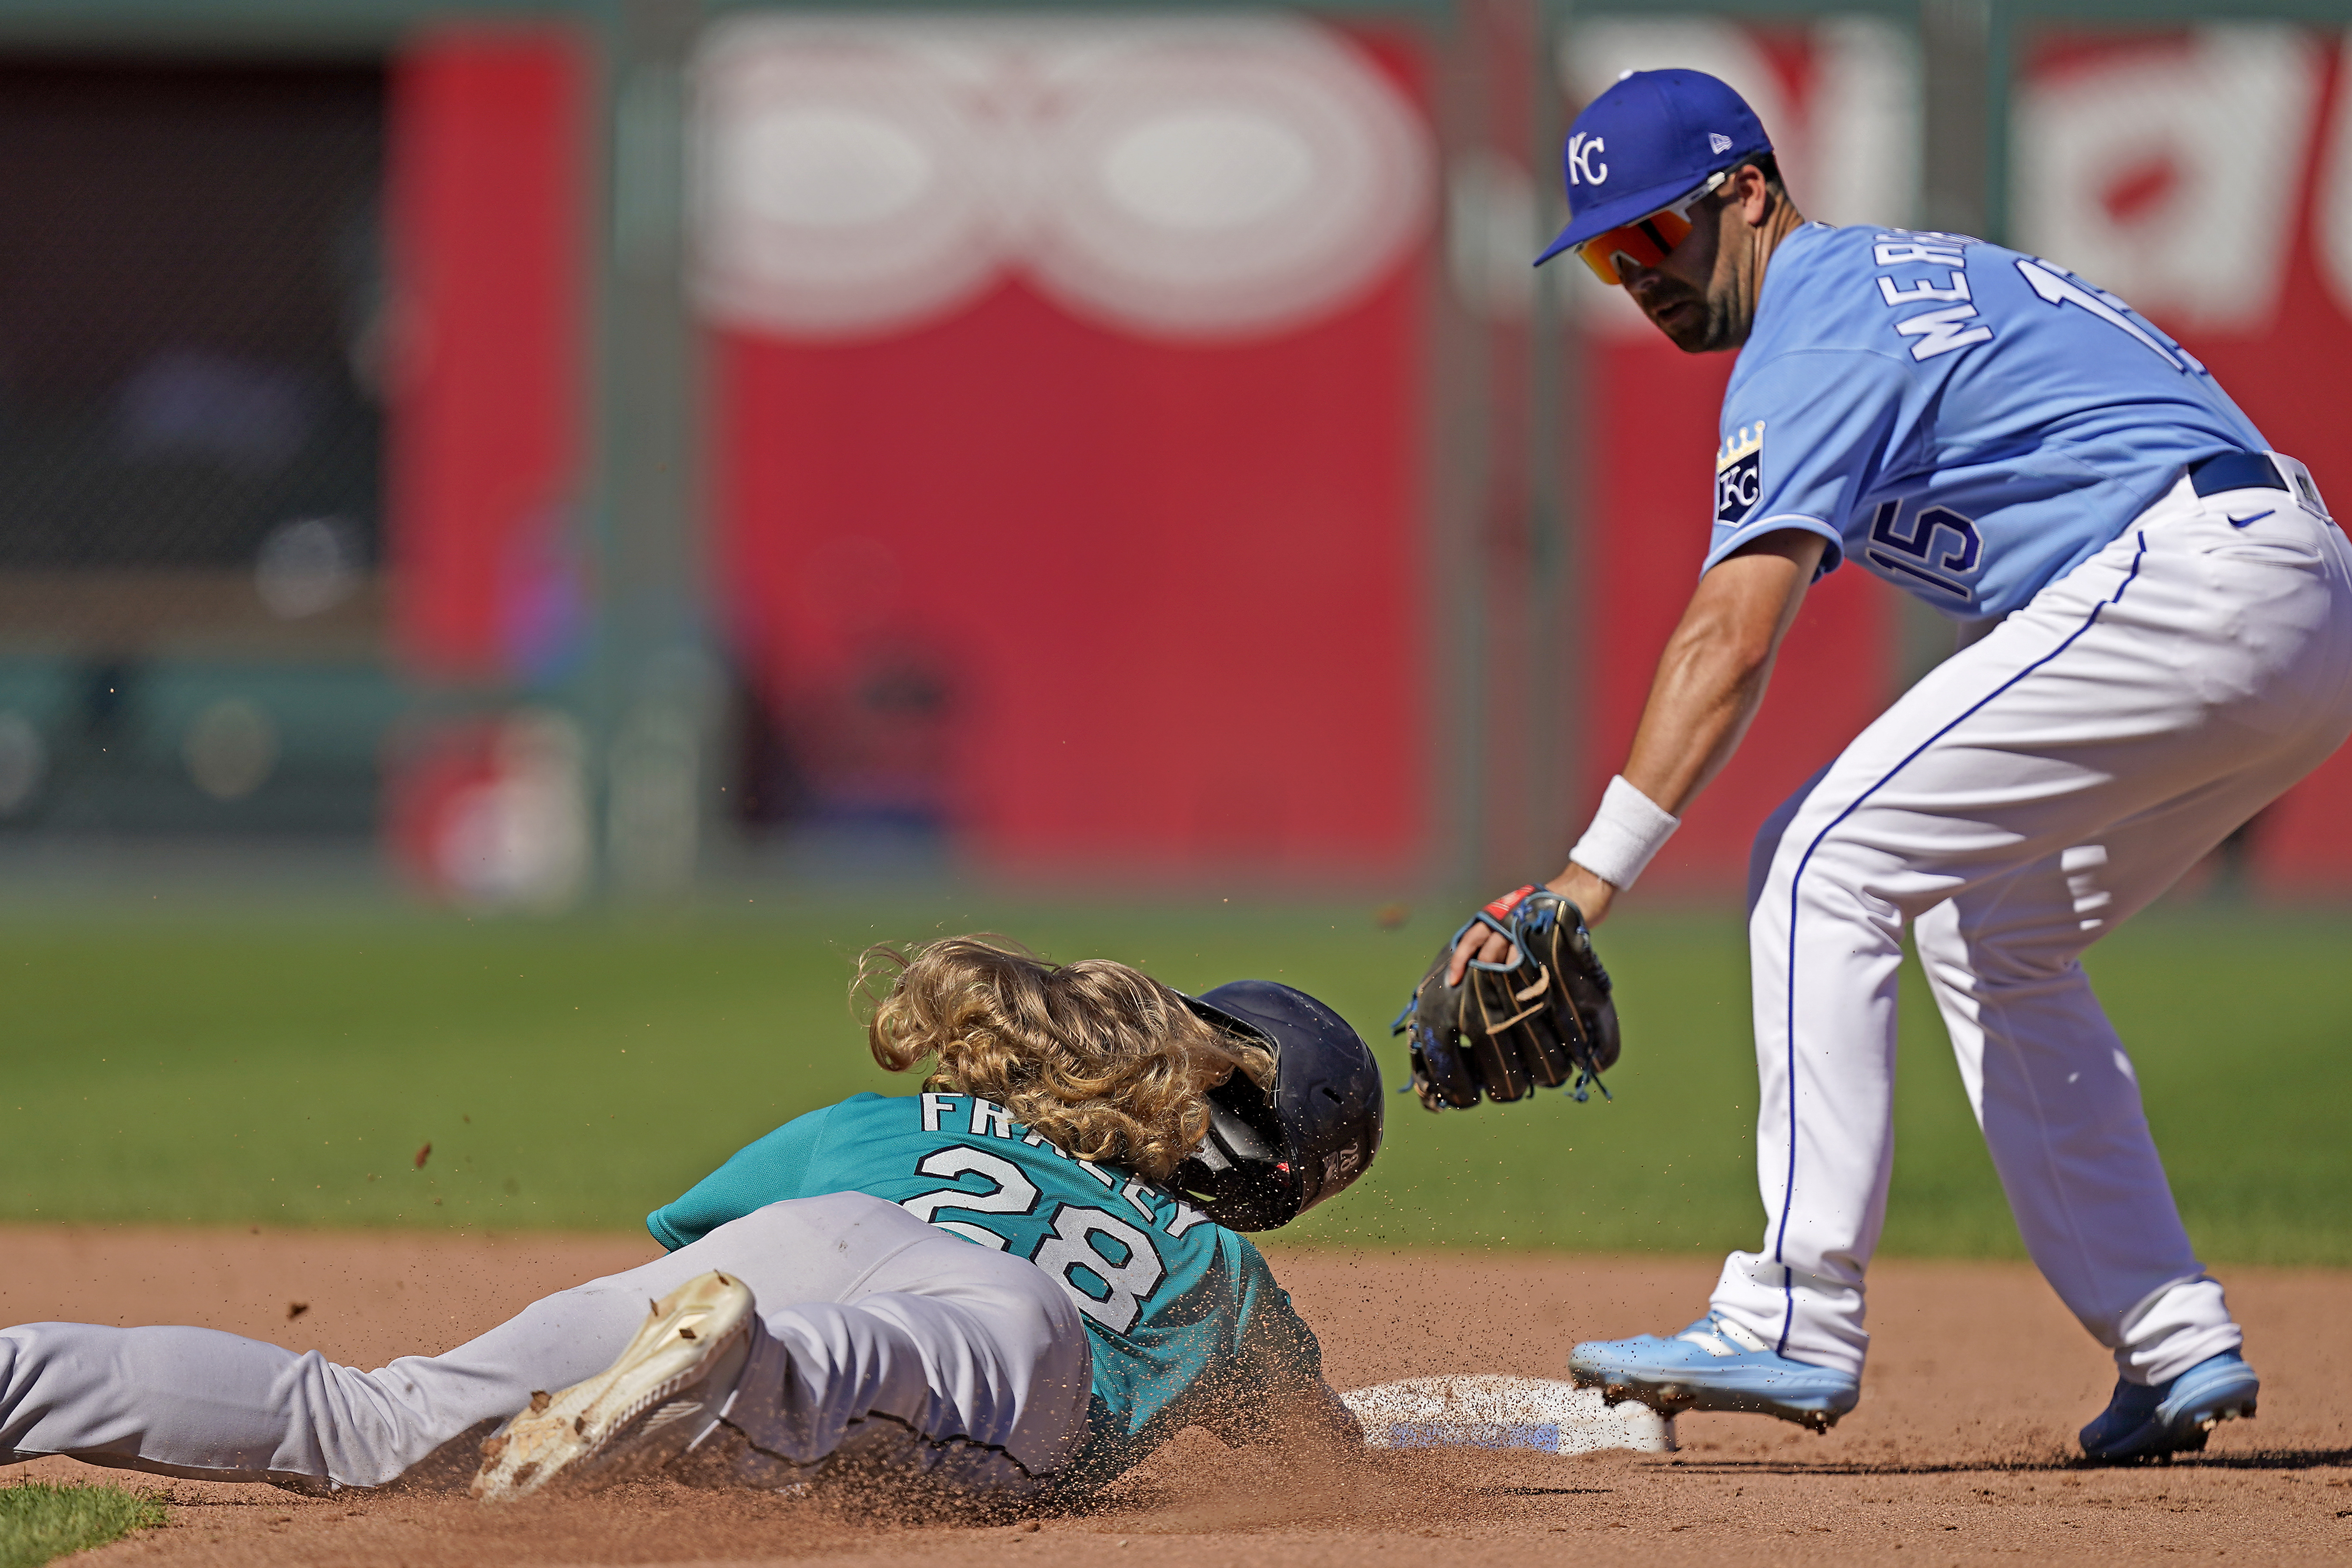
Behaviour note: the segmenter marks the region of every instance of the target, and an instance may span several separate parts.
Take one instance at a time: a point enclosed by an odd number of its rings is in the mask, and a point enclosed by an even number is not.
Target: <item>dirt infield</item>
[[[319,1500],[271,1489],[121,1478],[169,1491],[171,1525],[77,1563],[454,1568],[459,1564],[856,1563],[1038,1565],[1128,1557],[1215,1566],[1389,1563],[1402,1568],[1540,1562],[1946,1563],[2197,1557],[2260,1562],[2352,1559],[2352,1274],[2236,1269],[2225,1277],[2266,1384],[2260,1420],[2222,1427],[2207,1455],[2165,1467],[2099,1471],[2070,1463],[2071,1432],[2102,1405],[2110,1366],[2027,1269],[2007,1266],[1888,1262],[1873,1278],[1874,1354],[1860,1410],[1823,1438],[1756,1417],[1685,1416],[1677,1456],[1379,1455],[1333,1475],[1276,1451],[1227,1452],[1198,1432],[1186,1434],[1091,1513],[1006,1527],[889,1526],[791,1500],[647,1486],[581,1502],[485,1510],[459,1500],[353,1494]],[[251,1334],[363,1365],[458,1342],[545,1291],[645,1260],[654,1248],[627,1239],[0,1229],[0,1321],[187,1321]],[[1556,1376],[1573,1339],[1676,1326],[1699,1306],[1716,1260],[1276,1254],[1276,1268],[1322,1336],[1332,1380],[1343,1388],[1431,1372],[1496,1371]],[[107,1476],[68,1460],[42,1460],[12,1472],[60,1479]]]

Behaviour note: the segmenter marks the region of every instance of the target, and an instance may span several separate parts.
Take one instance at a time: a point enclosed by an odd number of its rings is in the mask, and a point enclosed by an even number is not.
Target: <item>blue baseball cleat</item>
[[[2212,1428],[2224,1419],[2255,1416],[2260,1379],[2236,1351],[2213,1355],[2164,1384],[2144,1385],[2119,1380],[2106,1410],[2080,1431],[2080,1440],[2087,1458],[2098,1462],[2122,1462],[2204,1449]]]
[[[1766,1414],[1824,1432],[1859,1402],[1857,1376],[1780,1356],[1750,1331],[1710,1313],[1670,1340],[1649,1334],[1628,1340],[1582,1342],[1574,1347],[1569,1363],[1571,1379],[1580,1386],[1600,1388],[1610,1405],[1628,1398],[1670,1415],[1687,1409]]]

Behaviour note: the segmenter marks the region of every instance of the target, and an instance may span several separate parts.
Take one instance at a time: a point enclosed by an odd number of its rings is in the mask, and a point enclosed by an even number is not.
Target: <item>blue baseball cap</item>
[[[1538,265],[1597,235],[1649,216],[1697,190],[1712,174],[1773,149],[1759,118],[1735,90],[1716,77],[1687,68],[1628,72],[1577,116],[1563,151],[1563,175],[1571,220],[1535,263]]]

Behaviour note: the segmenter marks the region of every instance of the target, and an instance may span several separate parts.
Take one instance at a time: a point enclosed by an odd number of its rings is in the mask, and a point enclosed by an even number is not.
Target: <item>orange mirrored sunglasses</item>
[[[1576,253],[1605,285],[1619,286],[1625,281],[1617,264],[1621,256],[1633,266],[1653,268],[1662,264],[1668,253],[1691,233],[1693,226],[1688,215],[1696,204],[1718,189],[1727,178],[1728,171],[1712,174],[1703,185],[1681,200],[1633,222],[1605,231],[1576,247]]]

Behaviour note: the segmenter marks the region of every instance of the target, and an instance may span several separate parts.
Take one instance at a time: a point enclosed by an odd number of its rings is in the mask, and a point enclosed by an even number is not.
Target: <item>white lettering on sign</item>
[[[2114,290],[2173,330],[2258,329],[2273,320],[2292,253],[2298,202],[2326,62],[2314,29],[2273,21],[2194,26],[2154,47],[2149,37],[2120,38],[2111,49],[2069,58],[2063,68],[2032,73],[2020,82],[2013,145],[2031,152],[2017,161],[2015,242]]]
[[[740,9],[701,32],[691,79],[691,300],[704,317],[735,331],[837,341],[894,336],[965,310],[1011,276],[1080,319],[1148,339],[1231,340],[1293,331],[1350,307],[1426,241],[1435,142],[1424,113],[1360,41],[1320,21],[1296,15],[1118,16],[1102,5],[1039,15],[875,16],[885,7],[841,5],[831,16]]]

